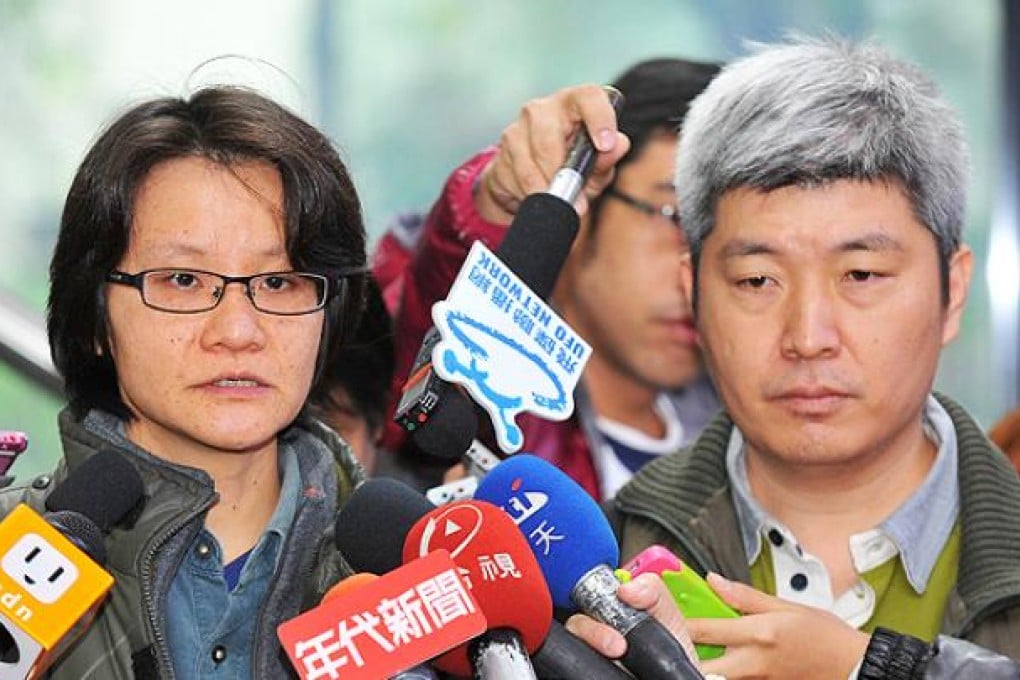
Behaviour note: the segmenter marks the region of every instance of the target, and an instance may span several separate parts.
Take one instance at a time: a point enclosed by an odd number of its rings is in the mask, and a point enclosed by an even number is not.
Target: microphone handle
[[[627,651],[621,660],[624,666],[638,678],[652,680],[669,680],[681,678],[693,680],[703,680],[704,677],[687,655],[679,641],[656,619],[649,617],[632,628],[625,636],[627,643]]]
[[[627,652],[621,660],[626,669],[642,680],[674,680],[678,678],[696,680],[704,678],[688,657],[680,641],[659,622],[644,611],[638,610],[619,600],[617,593],[620,584],[609,565],[598,565],[582,577],[574,587],[571,597],[582,611],[623,634],[628,643]]]
[[[538,680],[526,649],[520,636],[516,631],[508,628],[493,628],[471,641],[468,649],[475,680]]]
[[[631,676],[622,670],[612,661],[602,656],[586,643],[569,632],[555,619],[542,645],[531,657],[538,676],[545,678],[567,678],[585,680],[632,680]]]

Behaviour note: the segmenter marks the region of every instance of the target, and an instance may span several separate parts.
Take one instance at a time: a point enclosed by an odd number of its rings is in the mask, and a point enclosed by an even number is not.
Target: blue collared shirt
[[[260,606],[280,559],[282,548],[295,516],[301,489],[297,455],[290,446],[281,442],[279,452],[281,483],[279,501],[270,520],[243,567],[237,586],[230,592],[225,581],[221,549],[215,537],[203,527],[195,537],[173,579],[167,601],[167,637],[175,674],[179,678],[213,678],[250,679],[253,647]]]
[[[936,458],[924,481],[914,494],[874,529],[851,537],[849,547],[857,572],[863,573],[896,556],[900,559],[912,588],[921,595],[925,590],[933,569],[953,529],[959,511],[958,454],[955,430],[949,416],[941,405],[929,394],[923,413],[924,434],[938,447]],[[862,581],[850,596],[824,602],[826,586],[819,589],[817,583],[806,584],[813,573],[827,581],[828,574],[818,559],[801,550],[792,532],[764,510],[752,494],[747,475],[744,439],[738,429],[734,428],[728,445],[726,462],[742,538],[749,565],[757,559],[764,539],[770,540],[778,596],[832,610],[855,626],[868,619],[875,603],[867,601],[868,585]],[[788,588],[789,578],[781,578],[781,573],[796,569],[801,579],[798,588]]]

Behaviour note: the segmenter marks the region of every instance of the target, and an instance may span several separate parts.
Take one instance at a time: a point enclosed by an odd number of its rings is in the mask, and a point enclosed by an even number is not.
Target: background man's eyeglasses
[[[145,270],[132,275],[115,269],[106,275],[107,282],[134,287],[139,290],[143,303],[153,309],[173,313],[199,313],[214,309],[222,299],[227,286],[232,283],[241,284],[255,309],[265,313],[277,315],[301,315],[315,312],[323,308],[329,299],[341,291],[343,277],[364,273],[363,267],[342,273],[341,278],[334,282],[324,275],[302,272],[287,271],[262,273],[249,276],[232,277],[196,269],[165,268]]]
[[[605,195],[616,199],[634,208],[648,216],[653,217],[660,217],[664,218],[676,226],[680,228],[680,217],[675,206],[671,204],[666,204],[659,206],[635,197],[620,190],[613,186],[611,186],[605,190]]]

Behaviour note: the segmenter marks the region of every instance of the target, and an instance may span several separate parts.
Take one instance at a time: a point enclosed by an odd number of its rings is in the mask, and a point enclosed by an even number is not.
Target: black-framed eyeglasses
[[[605,190],[605,195],[615,198],[650,217],[662,217],[677,227],[681,227],[680,217],[675,205],[671,204],[656,205],[647,201],[637,198],[616,188],[615,186],[611,186]]]
[[[234,277],[197,269],[162,268],[146,270],[131,274],[117,270],[110,271],[106,277],[107,282],[134,287],[139,290],[143,302],[146,306],[161,311],[180,314],[199,313],[214,309],[222,299],[227,286],[233,283],[241,284],[254,308],[264,313],[287,316],[309,314],[322,309],[331,298],[340,292],[344,278],[365,272],[363,268],[353,269],[343,273],[335,283],[323,275],[304,272],[286,271],[270,272]]]

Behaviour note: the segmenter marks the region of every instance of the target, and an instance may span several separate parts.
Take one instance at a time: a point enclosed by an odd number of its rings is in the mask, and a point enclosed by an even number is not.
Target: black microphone
[[[45,519],[63,533],[98,564],[105,565],[106,557],[103,536],[128,516],[143,497],[144,487],[138,472],[122,455],[110,450],[104,450],[87,458],[77,467],[49,494],[44,503],[47,511]]]
[[[573,205],[594,165],[596,153],[589,135],[582,128],[577,133],[566,160],[551,182],[548,190],[525,197],[495,254],[539,299],[548,300],[578,231],[580,219]],[[431,367],[432,348],[439,342],[439,332],[433,327],[428,332],[417,355],[396,412],[395,420],[409,432],[416,445],[430,455],[453,460],[460,458],[477,434],[477,416],[471,400],[458,389],[438,377]],[[606,94],[617,113],[623,103],[623,95],[616,88],[605,87]]]
[[[420,518],[435,508],[426,498],[407,485],[391,478],[370,478],[357,487],[348,500],[339,510],[335,525],[335,542],[338,549],[355,572],[365,572],[378,575],[385,574],[403,565],[403,546],[406,535]]]
[[[384,574],[403,565],[403,547],[407,535],[421,517],[435,509],[421,494],[403,483],[388,478],[372,478],[359,486],[338,513],[335,530],[336,545],[354,571]],[[554,619],[543,643],[530,659],[540,678],[577,678],[585,680],[628,680],[630,676],[568,631]]]

